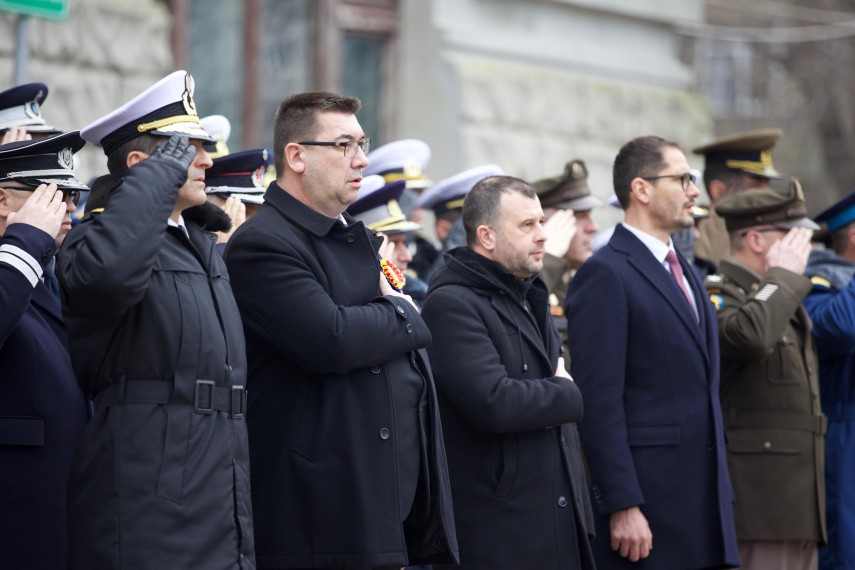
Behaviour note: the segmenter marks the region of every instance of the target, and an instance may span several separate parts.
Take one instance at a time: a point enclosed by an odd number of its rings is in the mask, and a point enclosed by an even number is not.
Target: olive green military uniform
[[[712,209],[707,218],[699,222],[699,236],[695,245],[695,254],[697,258],[703,259],[711,262],[717,266],[721,261],[729,256],[730,252],[730,243],[724,220]]]
[[[769,180],[782,178],[781,174],[773,166],[771,150],[783,134],[781,130],[776,128],[764,128],[730,134],[694,148],[693,153],[704,156],[706,169],[723,169]],[[696,257],[709,261],[717,265],[730,254],[730,244],[725,222],[715,211],[711,211],[709,217],[699,224],[700,235],[695,244]]]
[[[531,184],[538,196],[543,209],[563,209],[578,212],[586,212],[604,205],[602,201],[593,196],[587,182],[588,172],[584,161],[577,159],[566,162],[564,170],[561,174],[536,181]],[[545,253],[543,260],[542,278],[548,287],[550,311],[559,334],[567,371],[570,372],[570,359],[568,351],[567,321],[564,311],[564,302],[570,279],[564,280],[569,268],[567,259],[558,257]]]
[[[825,419],[820,410],[816,352],[811,334],[811,323],[801,303],[811,289],[810,279],[781,268],[771,268],[763,278],[733,261],[723,261],[718,274],[707,277],[705,285],[717,310],[720,335],[722,408],[728,441],[728,461],[736,498],[735,511],[737,535],[740,540],[800,540],[825,543],[824,442]]]

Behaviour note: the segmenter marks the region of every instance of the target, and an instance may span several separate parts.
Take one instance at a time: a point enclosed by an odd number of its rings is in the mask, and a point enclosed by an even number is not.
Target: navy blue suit
[[[579,429],[590,472],[594,502],[598,510],[595,557],[598,568],[679,569],[731,567],[738,563],[732,508],[733,496],[727,470],[723,426],[719,401],[719,361],[716,316],[700,282],[683,257],[677,254],[700,313],[696,316],[670,274],[641,241],[620,224],[608,244],[582,265],[572,281],[565,304],[573,376],[582,391],[586,411]],[[633,564],[610,549],[609,513],[639,505],[653,532],[653,549],[648,559]]]
[[[12,224],[0,239],[0,386],[0,568],[66,568],[68,549],[66,514],[66,490],[69,470],[75,442],[87,419],[88,407],[73,374],[59,302],[38,279],[42,268],[51,259],[55,248],[54,239],[43,231],[25,224]]]

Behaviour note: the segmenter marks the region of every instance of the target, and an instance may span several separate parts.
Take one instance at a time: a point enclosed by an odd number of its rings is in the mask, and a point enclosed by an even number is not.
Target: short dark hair
[[[626,210],[629,205],[629,198],[631,191],[631,181],[637,177],[654,176],[665,166],[663,149],[667,147],[680,148],[678,144],[657,136],[642,136],[634,139],[623,145],[615,159],[613,167],[613,183],[615,193],[622,208]]]
[[[462,215],[466,238],[466,243],[470,247],[477,243],[477,228],[481,225],[495,227],[499,219],[501,195],[515,192],[530,198],[536,198],[536,193],[529,183],[519,178],[508,176],[490,176],[477,183],[467,195],[464,202]]]
[[[107,168],[111,175],[123,176],[127,174],[129,170],[127,163],[127,155],[136,150],[144,153],[150,155],[156,150],[159,145],[169,139],[165,137],[145,133],[120,145],[107,155]]]
[[[741,171],[735,170],[722,166],[712,166],[704,170],[703,176],[704,184],[709,194],[710,183],[716,179],[724,183],[725,187],[724,193],[716,198],[718,201],[738,193],[745,190],[749,187],[746,181],[743,177],[745,175]]]
[[[283,100],[278,109],[275,117],[273,150],[274,154],[274,163],[277,173],[285,172],[284,155],[284,148],[288,143],[314,138],[317,117],[319,113],[330,112],[355,115],[361,106],[361,102],[358,98],[340,95],[330,92],[310,92],[292,95]]]

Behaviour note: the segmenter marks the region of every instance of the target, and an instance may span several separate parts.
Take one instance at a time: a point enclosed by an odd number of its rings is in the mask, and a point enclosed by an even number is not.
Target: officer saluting
[[[205,171],[212,163],[202,144],[213,140],[200,125],[193,100],[193,79],[181,70],[168,76],[126,104],[83,129],[82,137],[105,148],[110,174],[95,181],[91,201],[97,199],[104,211],[90,214],[68,234],[59,264],[64,296],[64,314],[70,334],[75,372],[87,395],[95,400],[95,415],[80,438],[71,475],[70,526],[73,568],[169,568],[246,569],[255,567],[250,501],[248,447],[244,418],[246,361],[243,331],[225,269],[202,207],[217,208],[206,202]]]
[[[810,231],[819,227],[807,218],[801,186],[793,179],[787,194],[766,190],[749,190],[721,201],[715,209],[724,220],[730,236],[732,256],[720,264],[720,273],[707,277],[705,285],[717,310],[721,360],[721,403],[727,437],[728,464],[735,493],[734,514],[742,568],[763,570],[771,568],[816,568],[818,547],[827,541],[825,521],[824,444],[825,419],[820,409],[817,356],[811,333],[812,325],[802,304],[811,289],[811,281],[802,275],[810,252]]]
[[[67,481],[75,443],[86,422],[88,405],[74,377],[58,300],[43,281],[52,264],[57,245],[71,226],[69,218],[81,190],[88,188],[75,178],[71,165],[71,156],[85,144],[78,132],[74,132],[37,141],[14,142],[0,147],[0,315],[0,490],[0,559],[4,568],[68,568]]]
[[[750,189],[769,189],[771,179],[780,179],[781,175],[775,168],[772,161],[772,149],[782,135],[782,130],[774,128],[768,128],[736,133],[722,137],[711,142],[693,149],[694,154],[704,155],[705,165],[703,174],[704,184],[713,206],[728,197]],[[695,251],[698,258],[717,264],[729,255],[729,244],[727,231],[723,220],[713,211],[708,219],[700,223],[700,236],[697,241]]]

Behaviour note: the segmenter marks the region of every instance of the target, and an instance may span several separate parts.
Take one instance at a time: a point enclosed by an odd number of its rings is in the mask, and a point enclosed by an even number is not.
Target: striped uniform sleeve
[[[32,287],[35,287],[42,275],[43,271],[41,264],[31,255],[23,249],[17,246],[7,243],[0,246],[0,263],[10,266],[18,271],[28,280]]]

